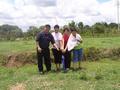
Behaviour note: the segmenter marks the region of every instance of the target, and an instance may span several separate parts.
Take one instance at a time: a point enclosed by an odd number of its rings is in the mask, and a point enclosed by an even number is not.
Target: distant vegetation
[[[83,25],[85,24],[82,22],[76,23],[73,21],[71,21],[67,26],[71,27],[76,28],[81,35],[87,37],[103,37],[114,36],[118,36],[120,35],[120,31],[117,30],[117,24],[115,23],[111,23],[109,24],[105,22],[98,22],[91,26],[87,25]],[[22,29],[21,30],[18,26],[14,26],[5,24],[6,25],[1,25],[0,28],[0,40],[9,40],[24,39],[34,39],[37,33],[43,29],[43,26],[38,27],[34,26],[30,26],[28,30],[26,31],[28,32],[23,32]],[[63,27],[60,28],[63,29]]]

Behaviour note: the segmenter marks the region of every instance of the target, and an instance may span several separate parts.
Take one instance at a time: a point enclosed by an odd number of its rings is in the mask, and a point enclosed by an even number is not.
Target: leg
[[[42,51],[40,54],[37,50],[37,53],[38,65],[39,72],[43,72],[43,57],[42,59],[43,55],[42,57]]]
[[[77,61],[78,63],[78,50],[73,50],[73,68],[76,69],[76,66],[75,68]]]
[[[61,68],[62,58],[62,52],[60,51],[58,51],[58,57],[59,69]]]
[[[50,50],[49,49],[45,49],[44,52],[44,61],[47,71],[50,71],[51,69],[51,65],[50,54]]]
[[[83,55],[83,49],[81,49],[83,48],[79,49],[78,55],[79,53],[78,57],[79,55],[78,59],[79,57],[79,68],[81,68],[81,63]]]
[[[56,49],[52,49],[53,54],[54,58],[54,61],[56,65],[56,69],[58,72],[59,68],[59,63],[58,61],[59,57],[58,59],[59,55],[59,54],[57,50]]]
[[[65,68],[65,62],[64,53],[62,56],[62,65],[64,71]]]
[[[67,68],[70,68],[71,64],[71,51],[68,51],[68,63],[67,61],[68,65],[67,63]]]
[[[69,69],[70,68],[71,60],[71,52],[70,51],[66,51],[65,55],[64,53],[65,61],[65,69]]]
[[[67,63],[68,59],[67,52],[65,52],[64,55],[64,69],[68,68],[67,67]]]

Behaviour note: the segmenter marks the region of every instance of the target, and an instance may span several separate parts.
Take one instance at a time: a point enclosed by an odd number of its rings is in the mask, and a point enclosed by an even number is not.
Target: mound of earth
[[[23,66],[27,64],[36,64],[36,60],[37,62],[36,58],[36,54],[33,52],[25,52],[27,53],[22,53],[10,55],[8,55],[7,60],[7,62],[5,64],[6,67],[18,67]]]

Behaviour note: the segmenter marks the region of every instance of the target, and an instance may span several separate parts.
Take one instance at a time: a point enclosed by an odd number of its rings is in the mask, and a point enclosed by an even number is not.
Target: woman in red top
[[[66,46],[71,32],[70,31],[68,28],[64,28],[63,33],[63,50],[62,50],[64,58],[64,67],[65,71],[68,71],[70,69],[71,61],[71,52],[67,50],[67,47]]]

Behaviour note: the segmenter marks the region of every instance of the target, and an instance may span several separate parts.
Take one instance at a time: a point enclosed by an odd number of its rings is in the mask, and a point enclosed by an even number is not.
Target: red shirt
[[[65,34],[63,35],[64,43],[64,47],[66,47],[69,37],[69,35]]]

